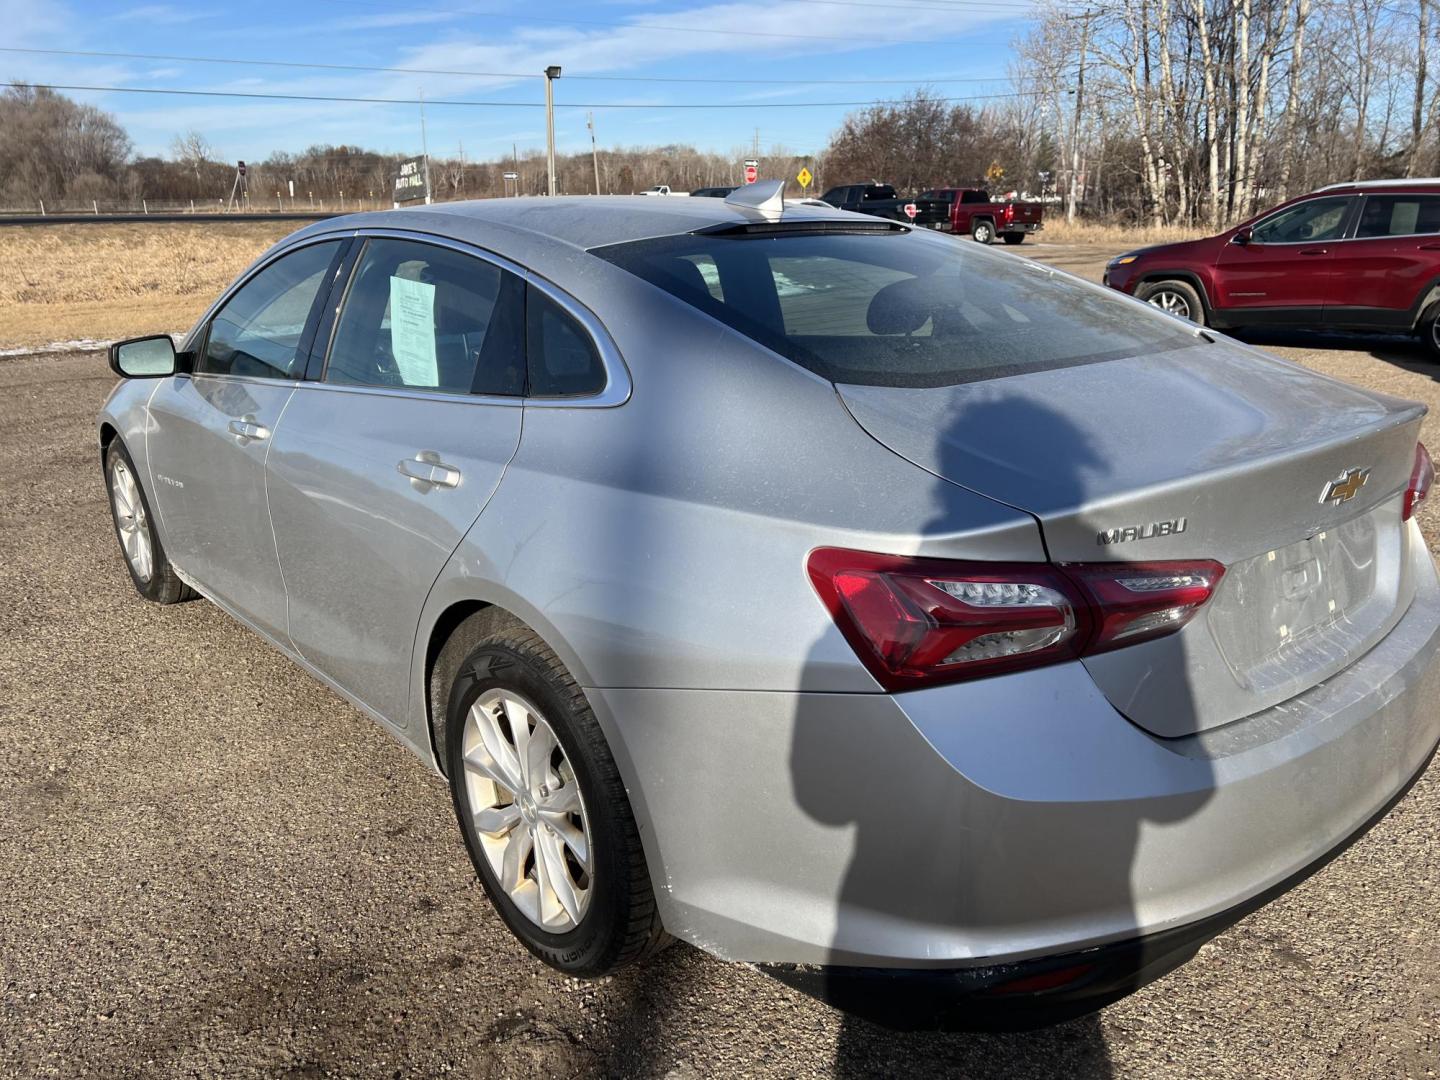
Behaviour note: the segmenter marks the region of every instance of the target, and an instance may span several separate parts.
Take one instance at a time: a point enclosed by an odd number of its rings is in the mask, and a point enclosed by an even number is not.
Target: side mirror
[[[112,344],[109,349],[109,362],[113,371],[122,378],[153,378],[170,376],[183,369],[182,359],[188,359],[188,354],[177,354],[172,339],[167,335],[157,335],[126,340]]]
[[[1231,239],[1231,242],[1241,246],[1251,243],[1252,239],[1252,229],[1248,226],[1244,226],[1235,232]]]

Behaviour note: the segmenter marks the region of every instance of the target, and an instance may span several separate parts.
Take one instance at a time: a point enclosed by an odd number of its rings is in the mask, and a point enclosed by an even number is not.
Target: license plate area
[[[1230,566],[1209,619],[1221,654],[1242,686],[1262,694],[1353,658],[1382,633],[1397,603],[1401,536],[1399,525],[1376,510],[1294,543]]]

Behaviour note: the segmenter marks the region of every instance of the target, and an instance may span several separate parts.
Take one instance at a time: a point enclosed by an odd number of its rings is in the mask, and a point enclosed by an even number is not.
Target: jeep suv
[[[1440,353],[1440,178],[1347,183],[1330,186],[1290,201],[1212,238],[1135,250],[1109,261],[1104,283],[1184,318],[1220,329],[1260,326],[1319,328],[1418,334],[1438,359]]]

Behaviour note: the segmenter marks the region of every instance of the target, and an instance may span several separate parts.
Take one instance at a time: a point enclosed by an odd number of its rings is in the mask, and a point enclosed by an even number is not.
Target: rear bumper
[[[761,969],[785,983],[842,1010],[897,1030],[991,1031],[1027,1030],[1068,1021],[1105,1007],[1173,971],[1193,957],[1204,944],[1328,865],[1388,814],[1424,774],[1436,751],[1433,746],[1425,761],[1400,790],[1364,824],[1315,861],[1248,900],[1197,922],[1087,950],[1006,964],[947,970],[770,965]]]
[[[1096,983],[1086,999],[1090,1009],[1181,962],[1199,943],[1314,868],[1392,802],[1423,766],[1440,738],[1440,585],[1423,543],[1411,544],[1417,593],[1405,616],[1378,645],[1337,676],[1271,710],[1201,735],[1169,740],[1153,737],[1115,712],[1078,662],[905,694],[754,693],[699,690],[590,690],[589,694],[618,758],[639,821],[663,921],[670,932],[725,959],[831,968],[926,969],[942,982],[982,983],[1002,968],[1108,947],[1144,961],[1118,960],[1118,982]]]

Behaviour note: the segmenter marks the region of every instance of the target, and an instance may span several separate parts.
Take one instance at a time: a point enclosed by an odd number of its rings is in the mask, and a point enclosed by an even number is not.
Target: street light
[[[561,66],[553,65],[545,69],[547,144],[548,195],[556,196],[555,151],[553,89],[553,81],[561,76]]]

